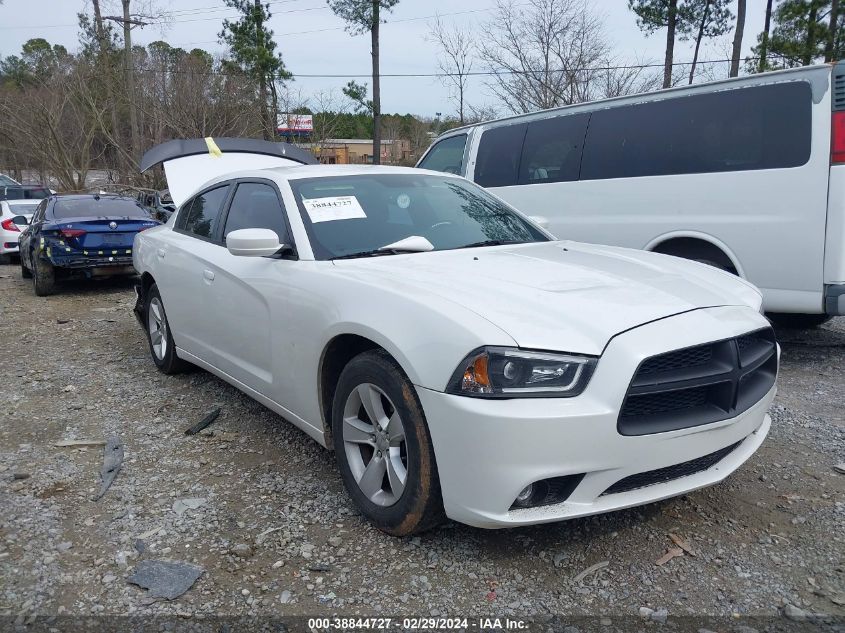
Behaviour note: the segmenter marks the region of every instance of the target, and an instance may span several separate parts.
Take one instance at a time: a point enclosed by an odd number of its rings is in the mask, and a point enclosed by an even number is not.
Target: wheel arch
[[[150,272],[146,271],[141,274],[141,287],[143,292],[143,296],[146,297],[146,294],[150,287],[156,283],[154,278]]]
[[[346,365],[355,357],[364,352],[372,350],[381,350],[387,353],[399,366],[405,374],[413,383],[413,379],[406,368],[406,363],[390,350],[391,345],[375,340],[379,337],[349,332],[334,335],[323,348],[318,367],[318,400],[326,447],[332,448],[331,414],[333,401],[339,377]]]
[[[689,259],[693,259],[684,255],[684,251],[689,249],[691,245],[695,244],[721,256],[726,264],[730,265],[739,277],[746,279],[745,271],[733,250],[723,241],[711,235],[696,231],[673,231],[654,238],[643,249],[648,251],[677,256]]]

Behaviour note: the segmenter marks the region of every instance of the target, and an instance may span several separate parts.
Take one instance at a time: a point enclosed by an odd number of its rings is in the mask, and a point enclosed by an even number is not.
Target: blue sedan
[[[85,278],[136,274],[132,264],[132,251],[134,238],[137,233],[161,224],[136,199],[122,196],[92,194],[54,195],[42,201],[20,238],[20,258],[23,278],[32,278],[36,295],[45,296],[53,293],[59,280],[71,278]]]

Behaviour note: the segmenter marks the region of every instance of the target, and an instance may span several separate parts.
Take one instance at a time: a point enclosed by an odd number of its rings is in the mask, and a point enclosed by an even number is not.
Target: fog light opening
[[[518,494],[515,500],[514,505],[522,506],[526,508],[534,494],[535,484],[529,484]]]
[[[512,504],[511,509],[523,509],[562,503],[567,500],[584,478],[584,474],[575,474],[566,476],[547,479],[535,482],[522,489]]]

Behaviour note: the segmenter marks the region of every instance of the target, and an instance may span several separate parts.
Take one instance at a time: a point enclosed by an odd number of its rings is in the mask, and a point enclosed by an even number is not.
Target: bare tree
[[[85,65],[73,65],[54,73],[43,82],[23,90],[4,89],[0,94],[0,133],[36,166],[53,174],[61,189],[76,190],[84,188],[88,172],[92,166],[102,155],[104,146],[95,139],[100,126],[89,116],[85,93],[91,90],[94,69]]]
[[[438,16],[431,27],[430,38],[440,46],[441,53],[438,57],[438,66],[441,73],[441,82],[452,91],[452,96],[458,107],[459,120],[462,125],[465,121],[465,98],[468,81],[473,64],[472,52],[474,47],[474,42],[469,32],[455,25],[449,27]]]
[[[350,101],[333,90],[316,92],[310,101],[313,105],[312,109],[314,113],[312,137],[312,144],[321,152],[327,148],[330,140],[337,138],[339,129],[345,117],[351,110]]]
[[[589,98],[589,84],[596,67],[601,66],[608,56],[608,48],[601,19],[591,12],[586,0],[531,0],[525,5],[516,5],[505,0],[498,0],[492,20],[481,25],[481,44],[479,56],[494,77],[486,86],[512,112],[519,113],[585,101]]]
[[[610,98],[647,92],[659,89],[662,84],[662,75],[653,69],[653,62],[649,60],[636,60],[632,63],[627,64],[614,58],[608,58],[606,69],[598,73],[591,83],[593,98]]]

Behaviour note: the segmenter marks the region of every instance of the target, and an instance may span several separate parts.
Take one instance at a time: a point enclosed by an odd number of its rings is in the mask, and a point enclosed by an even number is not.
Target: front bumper
[[[616,336],[608,345],[585,392],[576,398],[489,400],[450,395],[421,388],[417,389],[430,428],[446,512],[451,519],[485,528],[534,524],[584,516],[649,503],[719,482],[736,469],[754,453],[769,432],[770,420],[766,412],[777,390],[773,387],[759,402],[735,418],[696,427],[648,435],[622,436],[617,430],[617,417],[632,375],[644,358],[669,351],[734,336],[767,326],[767,320],[749,308],[722,307],[694,311],[648,324]],[[728,455],[710,467],[682,477],[625,492],[602,494],[612,485],[629,476],[668,467],[708,455],[738,443]],[[518,493],[529,484],[549,478],[582,474],[583,478],[565,502],[528,509],[510,509]]]

